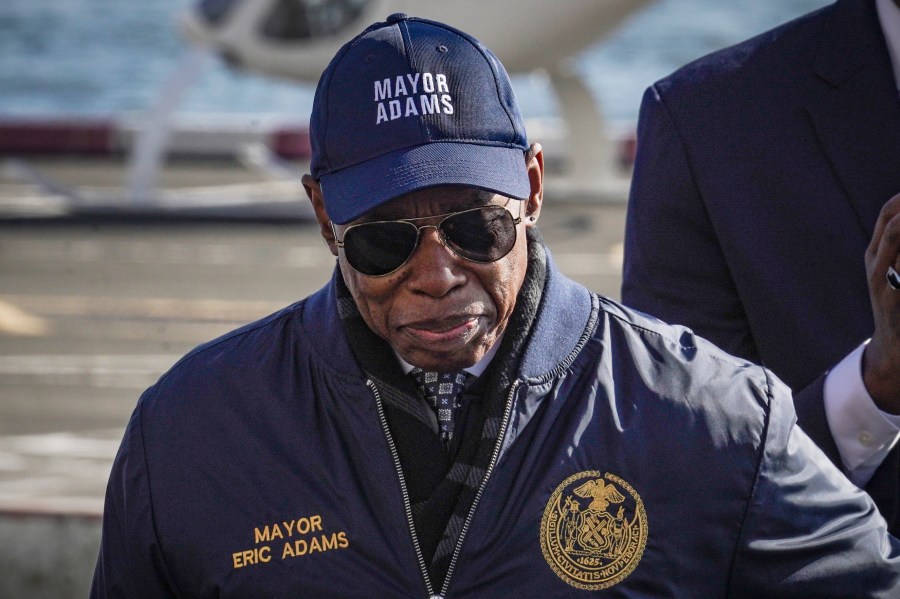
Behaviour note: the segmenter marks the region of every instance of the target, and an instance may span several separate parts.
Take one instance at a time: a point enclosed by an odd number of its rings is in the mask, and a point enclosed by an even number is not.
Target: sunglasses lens
[[[510,212],[501,206],[487,206],[483,208],[464,212],[448,217],[441,222],[440,229],[448,245],[459,255],[469,260],[486,263],[495,261],[506,256],[515,244],[516,238],[516,225]]]
[[[368,276],[379,276],[387,274],[399,268],[412,255],[417,243],[418,231],[414,225],[407,222],[397,221],[395,222],[383,222],[354,226],[346,231],[343,239],[345,256],[350,265],[356,270]]]

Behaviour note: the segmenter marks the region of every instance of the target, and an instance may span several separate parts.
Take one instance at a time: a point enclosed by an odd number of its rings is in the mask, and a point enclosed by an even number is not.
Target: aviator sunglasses
[[[388,275],[400,269],[413,255],[418,245],[421,229],[434,228],[438,231],[443,244],[458,256],[475,263],[488,263],[496,261],[507,255],[515,245],[517,234],[517,225],[522,222],[520,201],[520,216],[515,219],[505,206],[490,205],[439,215],[398,220],[365,222],[349,226],[343,232],[343,238],[339,240],[333,222],[332,227],[337,247],[343,248],[348,265],[364,275],[375,277]],[[417,221],[437,219],[442,219],[435,225],[417,225]]]

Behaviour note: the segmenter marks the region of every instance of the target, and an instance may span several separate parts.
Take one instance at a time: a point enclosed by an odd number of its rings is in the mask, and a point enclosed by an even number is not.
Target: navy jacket
[[[873,0],[841,0],[832,5],[736,46],[702,58],[652,86],[645,94],[639,121],[638,152],[627,216],[622,302],[670,322],[684,324],[727,351],[765,365],[792,388],[801,425],[837,465],[842,463],[824,417],[822,391],[825,372],[872,334],[873,325],[863,257],[882,205],[900,190],[900,100]],[[898,453],[895,448],[867,487],[895,532],[900,531]]]
[[[897,597],[900,592],[900,543],[889,536],[869,497],[848,482],[796,425],[789,390],[765,369],[728,356],[683,328],[667,326],[590,293],[549,266],[543,296],[500,427],[499,444],[446,579],[445,597],[580,597],[588,590],[608,597]],[[191,352],[142,396],[127,429],[108,487],[102,544],[92,597],[428,597],[433,594],[417,550],[398,460],[383,415],[379,390],[358,368],[340,324],[333,282],[309,298]]]

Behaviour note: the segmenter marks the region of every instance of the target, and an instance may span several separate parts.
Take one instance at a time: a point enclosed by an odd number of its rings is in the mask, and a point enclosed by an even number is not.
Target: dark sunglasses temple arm
[[[334,223],[331,221],[328,222],[332,230],[333,234],[334,241],[337,248],[343,248],[344,244],[343,240],[338,238],[337,232]]]

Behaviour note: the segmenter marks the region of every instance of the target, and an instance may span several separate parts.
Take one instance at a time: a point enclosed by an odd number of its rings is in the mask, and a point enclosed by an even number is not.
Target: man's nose
[[[433,226],[421,227],[419,243],[407,266],[409,270],[407,282],[413,290],[434,297],[442,297],[457,287],[466,284],[466,273],[461,264],[462,259],[450,250],[444,243],[437,228]]]

